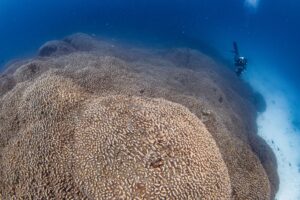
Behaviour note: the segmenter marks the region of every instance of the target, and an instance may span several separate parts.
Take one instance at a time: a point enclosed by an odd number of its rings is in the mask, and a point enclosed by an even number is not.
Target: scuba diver
[[[246,58],[241,56],[240,56],[237,44],[236,42],[233,42],[233,47],[234,59],[235,67],[236,67],[235,71],[238,77],[239,75],[239,78],[246,69],[246,66],[248,62]]]

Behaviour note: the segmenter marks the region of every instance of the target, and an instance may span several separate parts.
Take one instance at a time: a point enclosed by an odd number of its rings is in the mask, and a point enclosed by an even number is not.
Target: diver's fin
[[[237,42],[234,41],[233,44],[233,53],[236,55],[234,56],[239,56],[239,52]]]

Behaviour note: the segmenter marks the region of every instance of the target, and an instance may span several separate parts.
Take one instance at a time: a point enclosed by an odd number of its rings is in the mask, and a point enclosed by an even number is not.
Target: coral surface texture
[[[10,62],[0,76],[0,199],[166,199],[216,199],[264,200],[273,199],[278,187],[278,180],[276,159],[270,148],[257,134],[256,113],[263,110],[265,104],[263,98],[240,79],[225,65],[196,50],[187,48],[157,49],[146,47],[139,47],[78,33],[67,37],[60,41],[49,41],[40,48],[37,57]]]

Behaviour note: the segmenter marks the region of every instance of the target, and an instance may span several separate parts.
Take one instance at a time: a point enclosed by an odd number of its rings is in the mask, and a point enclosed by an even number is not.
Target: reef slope
[[[84,34],[76,34],[59,41],[51,41],[42,46],[37,57],[30,59],[11,63],[0,78],[0,192],[3,199],[32,197],[57,198],[67,197],[76,198],[106,199],[119,197],[128,198],[161,198],[165,196],[175,199],[273,199],[278,187],[278,180],[276,160],[270,148],[256,133],[256,112],[264,109],[264,103],[262,98],[224,66],[198,51],[186,48],[168,49],[154,49],[138,48],[97,39]]]

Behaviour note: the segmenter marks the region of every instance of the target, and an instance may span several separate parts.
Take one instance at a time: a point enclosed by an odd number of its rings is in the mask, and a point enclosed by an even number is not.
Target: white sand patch
[[[277,158],[278,166],[278,170],[280,181],[280,187],[276,197],[277,200],[300,200],[300,132],[293,125],[293,120],[292,111],[293,107],[292,96],[295,93],[277,77],[267,73],[265,77],[261,72],[258,78],[257,73],[253,76],[249,75],[249,81],[253,86],[256,89],[264,96],[267,104],[267,110],[263,113],[260,114],[257,120],[258,128],[258,134],[266,140],[273,150]]]

